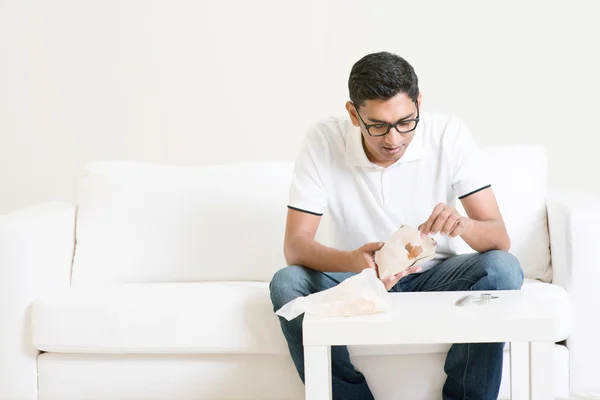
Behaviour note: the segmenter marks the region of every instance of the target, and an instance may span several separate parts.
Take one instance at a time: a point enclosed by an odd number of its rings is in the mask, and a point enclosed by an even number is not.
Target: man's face
[[[354,125],[360,127],[366,155],[370,161],[384,167],[390,166],[404,155],[415,134],[415,129],[407,133],[400,133],[392,127],[386,135],[378,137],[371,136],[364,125],[383,124],[393,124],[399,121],[398,127],[401,131],[407,129],[408,124],[402,121],[417,118],[417,103],[420,109],[421,97],[420,93],[416,104],[404,92],[399,94],[387,100],[367,100],[362,107],[358,108],[359,115],[353,103],[347,101],[346,108]],[[379,125],[369,129],[373,135]]]

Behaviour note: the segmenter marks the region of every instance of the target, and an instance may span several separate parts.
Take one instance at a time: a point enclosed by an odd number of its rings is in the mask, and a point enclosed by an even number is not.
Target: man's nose
[[[402,141],[402,138],[400,134],[395,128],[391,128],[387,135],[385,137],[385,142],[388,146],[389,147],[396,147],[400,145]]]

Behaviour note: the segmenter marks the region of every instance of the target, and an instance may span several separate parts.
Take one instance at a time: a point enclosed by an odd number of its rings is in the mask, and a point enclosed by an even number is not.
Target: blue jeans
[[[393,292],[454,291],[477,290],[519,290],[523,281],[523,272],[517,259],[507,252],[495,250],[484,253],[458,255],[445,260],[430,270],[405,277],[392,288]],[[443,389],[443,400],[471,399],[484,400],[497,400],[501,380],[504,343],[481,343],[477,344],[453,344],[447,354],[444,370],[447,376]],[[312,294],[335,286],[345,279],[353,275],[352,273],[322,273],[299,266],[289,266],[278,271],[274,276],[270,284],[271,300],[275,310],[297,297]],[[355,370],[351,362],[346,346],[332,346],[331,351],[333,398],[342,400],[363,399],[374,399],[363,374]],[[304,383],[304,361],[302,335],[303,314],[291,321],[279,318],[293,361],[302,380]]]

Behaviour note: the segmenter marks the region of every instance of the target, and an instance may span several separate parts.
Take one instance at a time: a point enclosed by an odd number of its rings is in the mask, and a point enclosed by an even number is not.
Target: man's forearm
[[[338,250],[325,246],[307,236],[297,236],[287,243],[284,250],[286,261],[289,265],[298,265],[318,271],[325,272],[350,272],[351,264],[351,252]]]
[[[471,219],[467,219],[467,223],[468,227],[465,233],[460,236],[470,247],[479,252],[484,252],[492,250],[500,250],[509,251],[510,247],[510,240],[503,222],[499,220],[479,221]]]

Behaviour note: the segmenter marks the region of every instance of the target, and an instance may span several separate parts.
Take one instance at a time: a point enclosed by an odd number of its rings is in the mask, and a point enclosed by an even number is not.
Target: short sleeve
[[[449,124],[450,131],[446,132],[447,146],[447,154],[450,160],[452,171],[452,188],[456,196],[461,199],[478,192],[491,186],[485,164],[480,151],[466,125],[463,121],[457,119]]]
[[[309,130],[304,141],[301,151],[295,163],[292,181],[290,189],[288,207],[300,211],[316,215],[323,215],[324,211],[327,206],[327,193],[325,183],[329,171],[328,164],[330,158],[328,154],[328,147],[321,131],[315,126]]]

